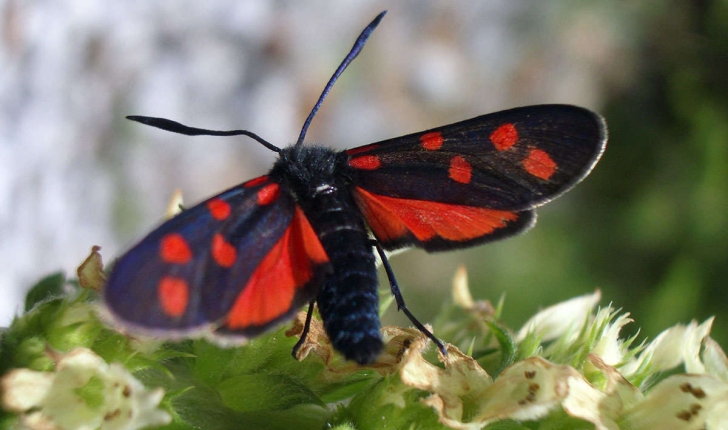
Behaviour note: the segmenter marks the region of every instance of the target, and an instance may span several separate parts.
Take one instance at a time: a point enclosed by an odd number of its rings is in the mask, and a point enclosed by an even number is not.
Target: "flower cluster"
[[[169,414],[157,408],[165,393],[160,389],[147,390],[128,370],[118,363],[107,364],[104,360],[89,349],[78,348],[66,354],[57,354],[55,358],[55,372],[41,372],[23,368],[11,370],[2,379],[3,398],[2,403],[6,409],[20,414],[22,422],[27,428],[40,429],[56,428],[81,430],[90,429],[134,429],[148,426],[168,424],[172,419]]]
[[[634,338],[620,339],[619,332],[632,319],[609,307],[594,310],[601,293],[597,292],[546,308],[529,320],[513,337],[519,349],[514,352],[514,362],[493,379],[472,358],[453,349],[447,357],[441,357],[446,369],[441,369],[420,358],[414,358],[401,372],[405,384],[433,393],[423,401],[436,410],[442,423],[456,429],[479,429],[491,423],[506,419],[518,420],[557,419],[553,411],[564,411],[568,416],[592,423],[596,429],[721,428],[728,426],[728,359],[717,343],[709,337],[712,318],[700,324],[677,325],[664,331],[650,343],[633,347]],[[465,287],[464,272],[456,276],[456,301],[474,314],[485,306],[472,301]],[[654,380],[664,372],[675,370],[681,364],[687,373],[668,376],[658,382]],[[463,413],[469,403],[467,418]],[[431,375],[425,379],[416,375]]]
[[[305,314],[298,314],[292,326],[259,336],[243,346],[225,349],[201,339],[170,343],[127,336],[102,322],[97,292],[105,281],[100,256],[96,247],[78,271],[78,285],[57,274],[42,281],[28,294],[25,314],[15,319],[0,339],[0,383],[2,387],[0,426],[36,429],[130,429],[168,425],[177,428],[237,428],[244,422],[248,427],[267,429],[347,429],[416,428],[427,429],[523,428],[524,421],[548,428],[645,429],[716,429],[728,427],[728,358],[709,334],[713,320],[670,327],[650,342],[637,343],[634,337],[622,338],[620,332],[631,320],[628,315],[610,307],[597,308],[601,295],[599,291],[545,308],[515,331],[499,323],[503,305],[473,300],[464,269],[456,273],[452,304],[446,306],[434,323],[435,334],[454,343],[447,345],[447,355],[440,354],[416,328],[383,327],[384,350],[375,363],[366,367],[347,362],[333,349],[320,320],[313,318],[308,336],[294,361],[289,354],[303,330]]]

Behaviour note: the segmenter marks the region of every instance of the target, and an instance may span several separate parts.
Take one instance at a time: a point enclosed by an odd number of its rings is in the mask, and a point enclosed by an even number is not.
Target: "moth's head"
[[[296,145],[283,148],[269,175],[289,185],[296,195],[311,197],[326,191],[328,186],[332,186],[337,182],[336,178],[341,162],[341,154],[331,149],[317,145]]]

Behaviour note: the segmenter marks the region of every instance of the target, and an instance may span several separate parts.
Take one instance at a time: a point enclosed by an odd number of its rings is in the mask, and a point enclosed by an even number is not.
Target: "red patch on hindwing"
[[[227,318],[226,325],[229,329],[238,330],[253,326],[263,326],[284,315],[291,310],[296,292],[313,279],[315,265],[326,264],[329,260],[316,234],[300,208],[296,207],[295,213],[290,225],[281,237],[259,264],[238,296]]]
[[[420,142],[423,148],[430,151],[435,150],[439,150],[442,146],[444,142],[443,135],[439,132],[431,132],[423,134],[420,138]]]
[[[381,162],[378,156],[368,155],[364,155],[362,156],[356,157],[349,160],[348,164],[352,167],[357,169],[366,170],[375,170],[381,166]]]
[[[419,200],[414,200],[384,196],[370,193],[356,186],[354,195],[357,203],[370,227],[378,239],[384,242],[394,242],[405,237],[410,233],[420,242],[424,243],[436,237],[451,241],[459,241],[463,242],[490,234],[518,219],[518,214],[513,212]]]
[[[375,144],[371,144],[353,148],[351,148],[345,151],[347,155],[352,156],[356,154],[357,154],[374,150],[378,148],[380,144],[376,143],[373,143]]]
[[[187,308],[189,300],[189,287],[185,279],[169,276],[162,277],[157,286],[157,296],[162,310],[167,316],[175,318],[182,316],[185,312]]]
[[[518,139],[518,133],[514,125],[510,123],[507,123],[500,126],[494,131],[490,134],[490,139],[496,149],[500,151],[508,149],[515,145]]]
[[[461,183],[466,184],[470,183],[472,176],[472,168],[469,162],[462,157],[458,155],[453,157],[450,161],[449,172],[449,177],[455,181]]]
[[[249,188],[257,186],[269,180],[269,177],[264,175],[246,182],[243,185],[244,187]]]
[[[215,198],[207,202],[207,207],[212,217],[217,220],[223,220],[227,218],[231,213],[231,209],[229,204],[223,200],[219,198]]]
[[[525,170],[532,175],[544,180],[547,180],[555,173],[557,166],[556,162],[544,151],[539,149],[531,149],[527,157],[522,163]]]
[[[273,202],[278,198],[280,191],[280,186],[276,183],[271,183],[258,190],[257,195],[257,200],[258,204],[264,206],[269,204]]]
[[[214,260],[217,264],[224,268],[229,268],[234,264],[237,256],[237,252],[234,246],[225,241],[222,235],[218,233],[213,236],[211,247],[211,253]]]
[[[192,259],[192,253],[187,242],[181,234],[177,233],[170,233],[162,237],[160,244],[160,257],[164,262],[172,264],[184,264],[188,262]]]

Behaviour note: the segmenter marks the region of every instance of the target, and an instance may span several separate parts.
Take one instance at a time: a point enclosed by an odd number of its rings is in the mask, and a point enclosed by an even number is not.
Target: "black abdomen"
[[[334,347],[347,358],[362,364],[373,363],[383,347],[378,314],[377,276],[375,258],[363,217],[354,202],[347,184],[347,155],[317,146],[292,146],[284,149],[269,175],[288,186],[319,238],[330,260],[332,271],[325,279],[316,298],[325,329]]]
[[[317,298],[318,307],[327,333],[335,349],[344,354],[346,358],[362,364],[372,363],[382,349],[378,311],[377,277],[375,259],[363,220],[350,196],[349,191],[332,185],[324,185],[314,198],[304,204],[304,210],[329,257],[334,272],[325,279]]]

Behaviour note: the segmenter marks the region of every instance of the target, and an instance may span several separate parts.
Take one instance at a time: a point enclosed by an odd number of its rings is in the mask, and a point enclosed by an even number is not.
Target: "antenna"
[[[272,151],[280,153],[281,149],[252,132],[245,130],[237,130],[221,131],[205,129],[187,126],[175,121],[163,118],[140,116],[135,115],[126,117],[127,119],[167,131],[192,136],[204,135],[217,136],[228,136],[245,135],[255,140]],[[343,72],[348,66],[358,55],[373,31],[387,12],[383,11],[364,29],[355,42],[352,48],[329,80],[318,100],[305,121],[295,146],[302,144],[308,129],[313,118],[336,81]]]
[[[280,153],[281,149],[265,140],[254,133],[246,130],[239,130],[221,131],[190,127],[182,124],[178,122],[163,118],[140,116],[126,116],[127,119],[167,131],[192,136],[204,135],[217,136],[228,136],[245,135],[257,141],[267,148],[275,152]]]
[[[310,124],[315,115],[336,81],[343,72],[348,66],[358,55],[373,31],[377,27],[387,11],[385,10],[378,15],[361,33],[355,42],[352,48],[329,80],[322,93],[312,110],[305,121],[295,146],[302,144]]]

